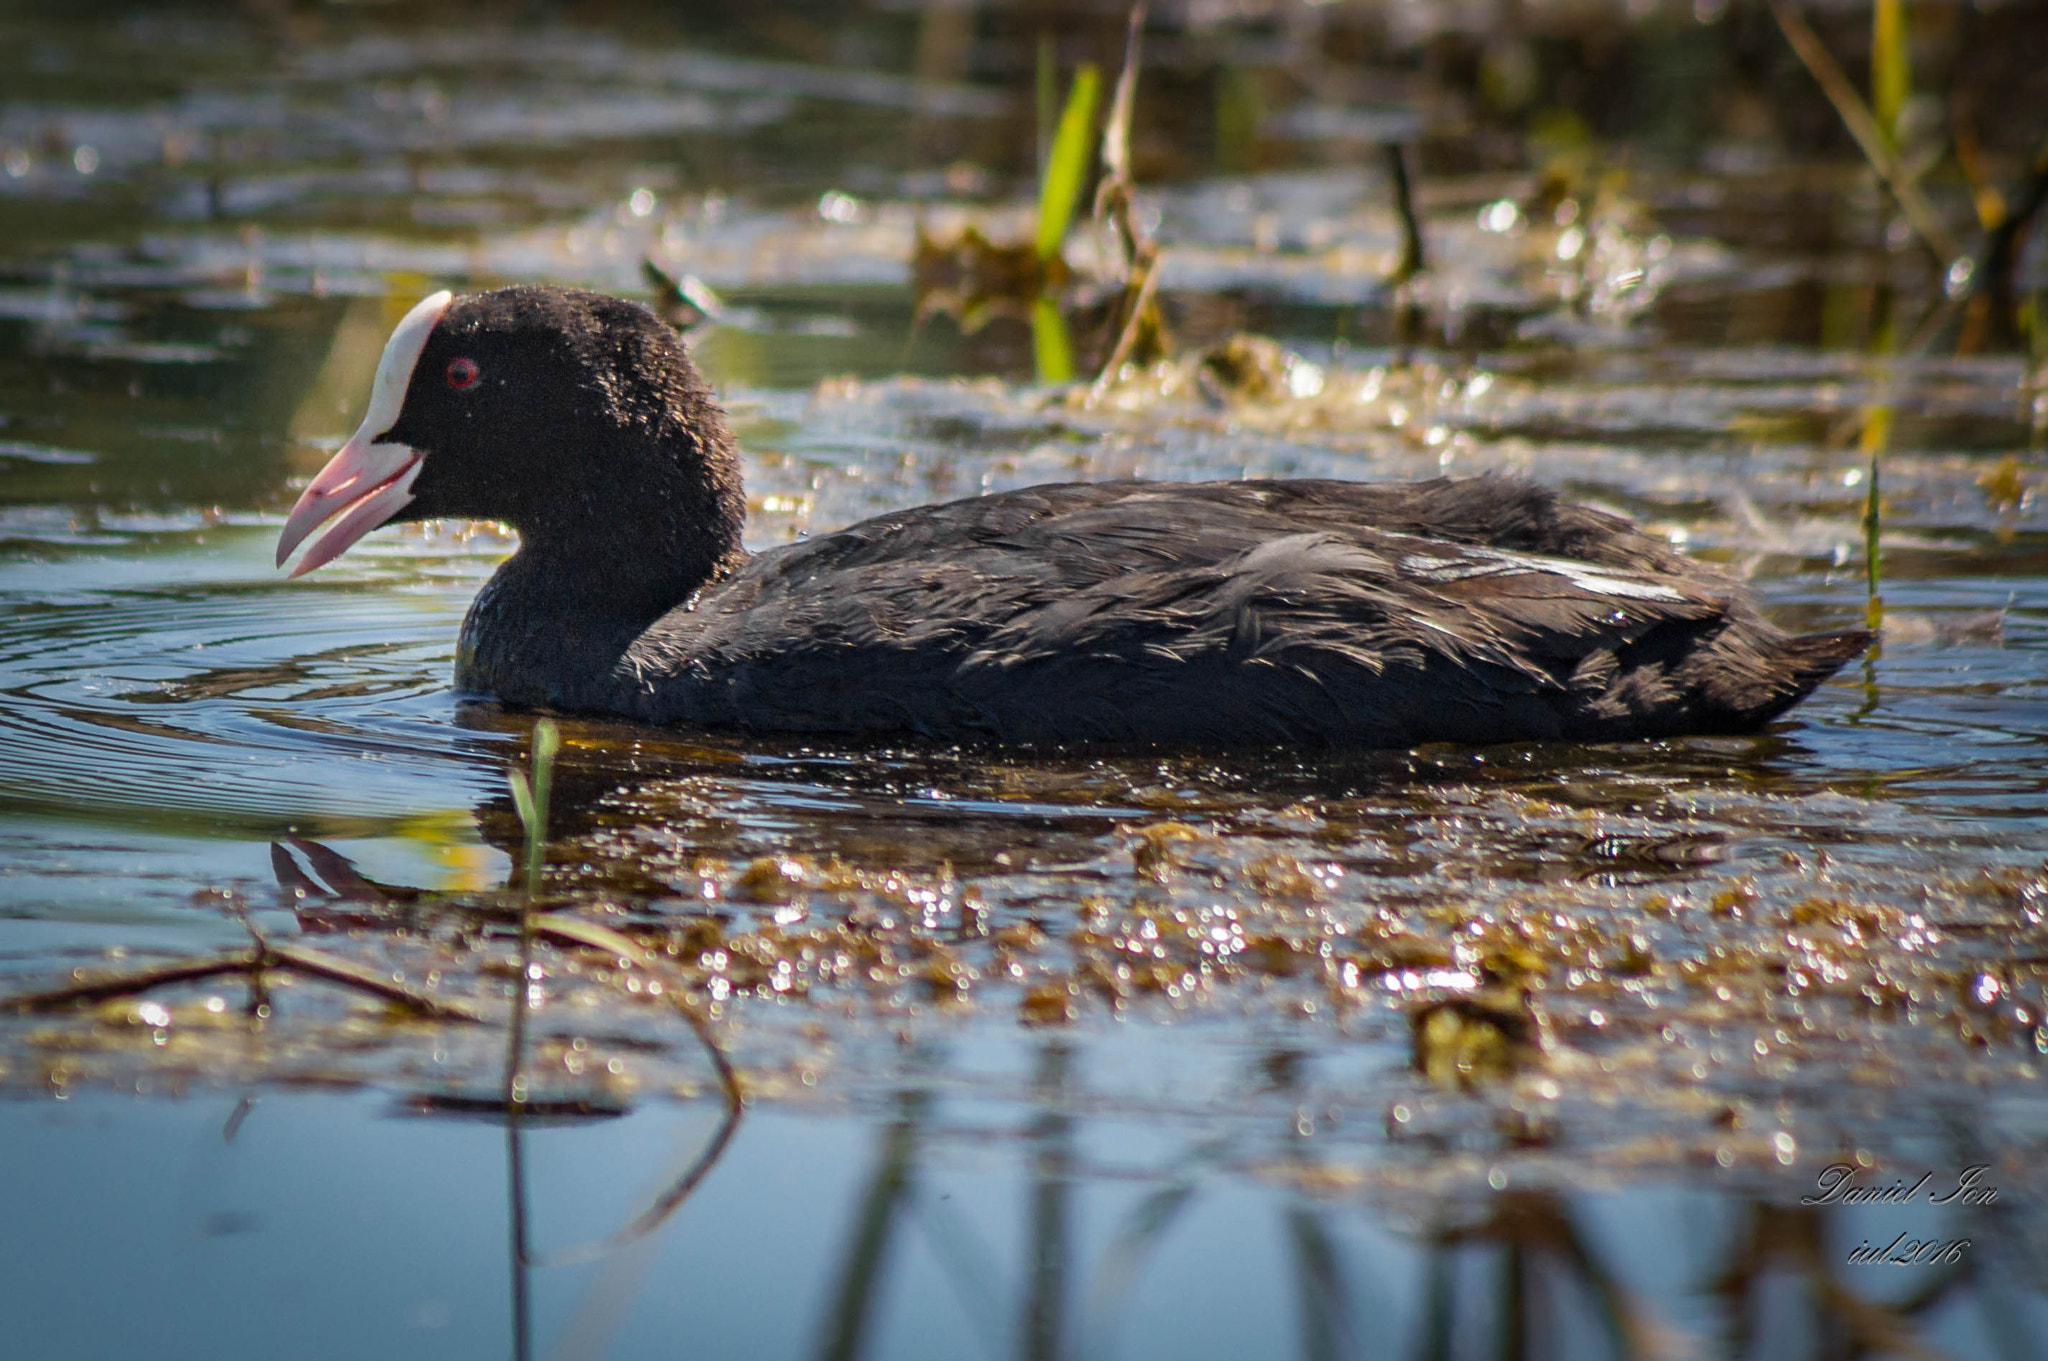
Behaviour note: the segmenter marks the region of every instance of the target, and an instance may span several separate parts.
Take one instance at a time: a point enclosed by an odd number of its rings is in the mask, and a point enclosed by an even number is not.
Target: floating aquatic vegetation
[[[1549,1038],[1547,1021],[1529,993],[1486,994],[1477,993],[1420,1006],[1410,1014],[1414,1068],[1436,1087],[1474,1088],[1528,1073],[1543,1071],[1554,1042]]]

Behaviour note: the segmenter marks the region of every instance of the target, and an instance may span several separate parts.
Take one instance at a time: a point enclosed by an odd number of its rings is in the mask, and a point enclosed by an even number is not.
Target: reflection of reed
[[[508,1229],[510,1236],[510,1289],[514,1361],[527,1361],[530,1351],[529,1247],[520,1120],[525,1102],[525,1090],[520,1071],[530,986],[532,936],[529,903],[522,904],[519,970],[514,986],[504,1079],[503,1102],[507,1143],[508,1193]]]
[[[1632,1360],[1695,1355],[1698,1343],[1662,1325],[1649,1301],[1617,1276],[1613,1263],[1592,1250],[1562,1196],[1549,1191],[1498,1194],[1478,1225],[1437,1231],[1429,1240],[1422,1328],[1414,1355],[1432,1361],[1472,1351],[1469,1320],[1489,1314],[1497,1321],[1496,1351],[1511,1357],[1591,1355],[1570,1327],[1575,1293],[1601,1328],[1605,1355]],[[1998,1355],[2026,1355],[2023,1305],[1982,1278],[1981,1257],[1965,1254],[1951,1269],[1931,1271],[1909,1295],[1884,1303],[1851,1288],[1839,1270],[1847,1256],[1835,1207],[1787,1206],[1753,1198],[1741,1205],[1741,1224],[1706,1287],[1717,1302],[1727,1354],[1739,1356],[1805,1344],[1815,1356],[1859,1357],[1878,1353],[1935,1361],[1950,1354],[1924,1339],[1923,1328],[1939,1307],[1961,1303],[1961,1287],[1974,1286],[1973,1299]],[[1460,1298],[1461,1264],[1478,1265],[1477,1250],[1497,1269],[1477,1298]],[[1995,1211],[1977,1208],[1949,1236],[1989,1246]]]
[[[1025,1361],[1054,1361],[1061,1353],[1069,1248],[1069,1205],[1073,1172],[1073,1117],[1065,1110],[1073,1055],[1070,1044],[1053,1042],[1041,1049],[1032,1091],[1039,1108],[1031,1136],[1033,1172],[1027,1283],[1020,1352]]]
[[[975,1222],[938,1194],[919,1171],[943,1130],[943,1082],[930,1046],[913,1050],[841,1252],[827,1278],[815,1350],[834,1359],[879,1355],[878,1320],[936,1305],[894,1269],[903,1259],[905,1219],[919,1227],[990,1355],[1045,1358],[1145,1353],[1144,1336],[1118,1337],[1114,1326],[1133,1314],[1148,1263],[1189,1224],[1216,1167],[1236,1161],[1228,1136],[1173,1158],[1168,1182],[1145,1194],[1095,1243],[1083,1237],[1092,1197],[1111,1193],[1077,1155],[1085,1048],[1070,1036],[1042,1044],[1029,1086],[1012,1097],[1028,1118],[1018,1156],[1030,1182],[1020,1216],[1024,1253],[1012,1281],[987,1268]],[[1345,1233],[1372,1213],[1300,1199],[1276,1206],[1302,1357],[1314,1361],[1389,1351],[1427,1361],[1472,1355],[1653,1358],[1698,1354],[1705,1339],[1672,1329],[1663,1316],[1676,1301],[1630,1285],[1626,1250],[1654,1229],[1639,1219],[1616,1245],[1584,1232],[1569,1194],[1519,1190],[1490,1197],[1479,1220],[1429,1230],[1415,1245],[1421,1267],[1408,1335],[1393,1338],[1361,1330],[1404,1312],[1373,1296],[1374,1278],[1345,1257]],[[2023,1243],[2027,1230],[2006,1204],[1971,1208],[1951,1232],[1979,1246],[1951,1269],[1929,1269],[1906,1297],[1879,1301],[1866,1293],[1890,1278],[1845,1268],[1849,1219],[1837,1209],[1730,1200],[1737,1226],[1697,1285],[1678,1297],[1707,1300],[1731,1354],[1940,1357],[1927,1332],[1967,1312],[2000,1355],[2027,1355],[2027,1285],[2003,1280],[1993,1244]],[[607,1258],[576,1316],[557,1336],[556,1354],[596,1356],[627,1314],[659,1229],[708,1174],[735,1134],[741,1110],[737,1077],[680,986],[667,990],[698,1031],[727,1095],[724,1117],[703,1150],[625,1226],[604,1239],[542,1254],[529,1244],[524,1127],[556,1105],[515,1086],[528,1022],[526,989],[515,986],[505,1076],[514,1357],[531,1356],[530,1270]],[[625,959],[647,972],[665,967],[622,934],[560,912],[523,912],[519,978],[529,982],[535,934]],[[417,900],[390,899],[325,847],[294,841],[278,861],[328,893],[396,911],[419,911]],[[1258,1102],[1292,1114],[1302,1102],[1308,1051],[1280,1046],[1261,1055],[1247,1089]],[[1282,1159],[1304,1186],[1333,1185],[1312,1156],[1316,1144],[1305,1128],[1287,1136]],[[1969,1138],[1959,1138],[1934,1164],[1958,1166],[1995,1161]],[[1206,1242],[1211,1255],[1237,1245]]]
[[[888,1266],[899,1225],[909,1211],[927,1228],[932,1250],[960,1288],[961,1302],[978,1324],[989,1312],[992,1281],[977,1266],[981,1257],[965,1227],[947,1220],[923,1190],[916,1172],[933,1106],[929,1092],[923,1084],[906,1084],[899,1094],[829,1294],[817,1350],[828,1361],[852,1361],[868,1352],[872,1322],[888,1284]],[[1053,1361],[1070,1351],[1066,1344],[1074,1158],[1074,1118],[1064,1109],[1074,1050],[1058,1041],[1041,1049],[1031,1091],[1039,1109],[1029,1135],[1032,1171],[1017,1348],[1022,1361]],[[984,1336],[989,1355],[1000,1355],[999,1340]]]
[[[1299,1203],[1285,1211],[1289,1245],[1293,1255],[1301,1309],[1301,1348],[1304,1361],[1334,1361],[1355,1351],[1342,1272],[1336,1244],[1322,1213]]]
[[[508,1217],[511,1242],[511,1290],[513,1350],[516,1361],[525,1361],[530,1354],[529,1259],[523,1159],[519,1124],[527,1094],[522,1069],[525,1033],[532,994],[534,911],[546,841],[548,800],[553,758],[560,739],[554,723],[543,719],[534,730],[531,778],[514,768],[507,776],[525,831],[524,881],[518,896],[519,951],[517,972],[512,991],[502,1095],[508,1148]]]
[[[820,1330],[818,1354],[830,1361],[851,1361],[861,1355],[900,1213],[915,1193],[914,1165],[929,1107],[929,1095],[921,1086],[907,1085],[897,1096],[895,1117],[886,1128],[879,1154],[860,1204]]]
[[[521,968],[514,994],[503,1095],[507,1139],[513,1352],[517,1361],[530,1357],[529,1273],[533,1267],[550,1268],[598,1261],[643,1244],[651,1247],[655,1234],[696,1190],[724,1154],[741,1122],[745,1104],[736,1073],[707,1026],[694,1026],[720,1079],[725,1109],[719,1123],[699,1153],[626,1224],[604,1238],[542,1253],[532,1251],[527,1224],[522,1121],[528,1104],[520,1071],[530,979],[531,943],[535,929],[522,932]],[[598,1336],[617,1326],[632,1293],[632,1280],[648,1262],[645,1250],[593,1284],[591,1296],[604,1295],[616,1308],[583,1308],[565,1332],[562,1354],[599,1355],[605,1350]],[[681,1007],[687,1007],[680,987],[670,993]],[[546,929],[544,916],[531,924]]]
[[[1124,1219],[1103,1250],[1089,1295],[1089,1316],[1093,1322],[1091,1354],[1106,1357],[1114,1354],[1114,1327],[1121,1306],[1128,1300],[1146,1259],[1194,1197],[1195,1183],[1190,1179],[1169,1184],[1143,1198]]]
[[[1345,1259],[1341,1232],[1358,1210],[1297,1199],[1277,1205],[1286,1278],[1296,1285],[1297,1351],[1304,1361],[1387,1354],[1432,1361],[1471,1356],[1652,1361],[1701,1354],[1706,1339],[1674,1328],[1664,1315],[1674,1301],[1653,1299],[1626,1279],[1624,1255],[1634,1237],[1607,1243],[1587,1232],[1568,1194],[1536,1189],[1495,1194],[1478,1220],[1435,1228],[1419,1240],[1418,1307],[1400,1311]],[[1931,1277],[1903,1300],[1874,1301],[1842,1279],[1844,1221],[1836,1207],[1791,1207],[1755,1199],[1731,1204],[1739,1220],[1700,1287],[1713,1302],[1727,1353],[1858,1357],[1880,1353],[1927,1361],[1947,1355],[1923,1336],[1937,1309],[1975,1305],[2002,1355],[2027,1355],[2022,1300],[1994,1290],[1976,1256]],[[1147,1262],[1189,1219],[1204,1182],[1192,1175],[1143,1195],[1093,1252],[1084,1309],[1077,1317],[1068,1306],[1089,1254],[1077,1231],[1087,1197],[1108,1188],[1088,1178],[1075,1150],[1081,1123],[1073,1112],[1079,1051],[1067,1040],[1042,1047],[1028,1097],[1034,1108],[1019,1154],[1030,1179],[1020,1217],[1024,1249],[1014,1282],[1014,1351],[1020,1361],[1148,1353],[1142,1337],[1116,1338],[1109,1324],[1130,1312]],[[919,1172],[941,1128],[932,1072],[905,1074],[825,1289],[815,1352],[836,1361],[881,1355],[880,1319],[925,1313],[936,1303],[929,1295],[902,1298],[905,1224],[920,1225],[971,1316],[1005,1312],[1000,1279],[974,1270],[972,1225],[943,1225],[937,1194]],[[518,1116],[507,1113],[514,1164],[515,1280],[529,1267],[571,1259],[560,1253],[543,1263],[525,1246],[518,1163]],[[672,1210],[721,1150],[738,1119],[736,1106],[706,1152],[655,1208]],[[1952,1233],[1988,1245],[2020,1230],[1998,1223],[1995,1207],[1975,1209]],[[1291,1138],[1283,1162],[1318,1181],[1310,1135]],[[1228,1150],[1218,1145],[1191,1148],[1176,1165],[1211,1166]],[[1415,1321],[1406,1337],[1360,1331],[1403,1314]],[[985,1351],[994,1358],[1011,1350],[985,1331]],[[654,1228],[653,1208],[628,1233]],[[619,1296],[607,1322],[615,1325],[628,1300]],[[603,1347],[588,1345],[559,1354],[599,1355]],[[624,1246],[624,1233],[598,1246]]]
[[[1883,1304],[1869,1299],[1844,1284],[1835,1266],[1844,1259],[1843,1245],[1829,1234],[1830,1218],[1821,1207],[1785,1207],[1755,1201],[1749,1205],[1745,1229],[1735,1243],[1726,1268],[1712,1281],[1739,1351],[1784,1329],[1785,1321],[1764,1319],[1762,1286],[1773,1272],[1788,1269],[1802,1280],[1811,1315],[1803,1330],[1819,1339],[1821,1349],[1846,1356],[1877,1352],[1930,1361],[1949,1354],[1919,1339],[1915,1325],[1967,1284],[1976,1284],[1988,1334],[2004,1342],[2001,1355],[2028,1354],[2009,1321],[2019,1313],[1987,1283],[1978,1279],[1978,1257],[1966,1254],[1948,1270],[1931,1268],[1917,1289],[1901,1299]],[[1988,1242],[1982,1232],[1973,1229],[1954,1235]]]
[[[1499,1321],[1499,1354],[1512,1357],[1571,1354],[1565,1324],[1572,1314],[1569,1290],[1575,1285],[1590,1303],[1606,1337],[1609,1355],[1628,1359],[1674,1357],[1684,1353],[1678,1339],[1659,1326],[1647,1305],[1588,1249],[1562,1198],[1553,1192],[1509,1192],[1494,1197],[1488,1216],[1476,1226],[1443,1230],[1433,1235],[1429,1246],[1427,1333],[1417,1357],[1440,1358],[1452,1356],[1456,1321],[1480,1311],[1458,1308],[1456,1261],[1463,1251],[1481,1243],[1498,1246],[1494,1317]]]
[[[1297,1286],[1298,1350],[1304,1361],[1327,1361],[1393,1350],[1426,1361],[1473,1355],[1657,1360],[1697,1354],[1701,1340],[1669,1326],[1651,1300],[1622,1277],[1613,1246],[1604,1249],[1581,1229],[1568,1196],[1552,1191],[1513,1191],[1492,1196],[1478,1222],[1438,1228],[1424,1238],[1416,1324],[1403,1346],[1388,1336],[1372,1347],[1357,1325],[1373,1282],[1349,1271],[1339,1242],[1343,1209],[1299,1201],[1281,1207],[1286,1274]],[[1041,1048],[1029,1095],[1036,1108],[1022,1153],[1031,1181],[1023,1212],[1024,1250],[1017,1283],[1016,1355],[1022,1360],[1146,1353],[1142,1339],[1118,1339],[1114,1325],[1130,1308],[1146,1267],[1200,1199],[1201,1181],[1190,1175],[1143,1196],[1109,1232],[1096,1255],[1085,1300],[1086,1344],[1072,1326],[1067,1303],[1085,1252],[1074,1231],[1088,1185],[1074,1150],[1079,1126],[1072,1107],[1079,1050],[1062,1041]],[[1865,1298],[1839,1281],[1833,1265],[1841,1255],[1826,1239],[1832,1212],[1751,1201],[1743,1207],[1750,1229],[1732,1240],[1714,1287],[1742,1355],[1786,1339],[1786,1320],[1761,1321],[1755,1311],[1768,1278],[1791,1272],[1815,1314],[1805,1334],[1822,1339],[1819,1354],[1853,1356],[1880,1351],[1915,1359],[1943,1355],[1920,1339],[1916,1322],[1967,1279],[1968,1267],[1943,1277],[1904,1302],[1886,1305]],[[932,1198],[917,1169],[932,1143],[939,1114],[927,1079],[900,1091],[830,1286],[817,1352],[836,1361],[876,1355],[875,1319],[884,1314],[905,1217],[918,1221]],[[957,1279],[963,1239],[935,1234],[931,1247]],[[1294,1066],[1282,1054],[1263,1063],[1270,1087],[1294,1086]],[[1286,1162],[1314,1180],[1309,1137],[1291,1139]],[[1214,1161],[1223,1149],[1201,1145],[1176,1162],[1194,1168]],[[998,1303],[984,1281],[981,1293],[962,1292],[970,1311]],[[1398,1314],[1379,1298],[1366,1318]]]
[[[525,832],[524,876],[518,893],[519,965],[512,992],[502,1099],[506,1124],[513,1353],[516,1361],[526,1361],[531,1354],[530,1270],[533,1266],[592,1260],[646,1239],[686,1200],[726,1149],[745,1107],[738,1076],[684,989],[673,985],[666,991],[709,1053],[726,1099],[726,1116],[701,1154],[632,1221],[609,1237],[536,1260],[529,1243],[521,1121],[528,1101],[522,1069],[525,1035],[533,990],[533,942],[541,932],[606,951],[657,978],[664,970],[661,962],[628,939],[601,926],[570,917],[535,912],[545,848],[553,758],[560,740],[552,722],[543,719],[535,730],[531,782],[515,769],[508,778]],[[585,1346],[588,1355],[603,1351],[601,1346]],[[609,1322],[616,1323],[619,1311],[613,1310]]]

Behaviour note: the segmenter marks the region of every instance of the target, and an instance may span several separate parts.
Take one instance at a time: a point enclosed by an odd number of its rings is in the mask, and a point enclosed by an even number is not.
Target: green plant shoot
[[[1041,186],[1035,250],[1041,262],[1055,257],[1072,221],[1091,158],[1094,116],[1100,93],[1100,75],[1094,64],[1084,64],[1077,70],[1055,133]]]
[[[508,772],[508,782],[513,800],[524,831],[523,859],[526,896],[530,900],[537,895],[546,836],[553,759],[561,746],[558,726],[551,719],[542,719],[536,724],[532,738],[531,785],[523,773],[515,769]]]
[[[1881,506],[1879,486],[1880,472],[1879,452],[1872,450],[1867,475],[1868,488],[1862,519],[1866,558],[1866,625],[1874,631],[1883,628],[1883,602],[1881,592]],[[1880,420],[1888,429],[1890,418],[1890,409],[1885,409],[1873,424]]]
[[[1861,523],[1864,536],[1867,593],[1866,624],[1874,632],[1881,629],[1883,619],[1881,543],[1882,511],[1880,492],[1881,464],[1890,443],[1895,418],[1893,357],[1898,349],[1898,332],[1894,301],[1881,294],[1879,316],[1871,342],[1871,352],[1875,358],[1876,400],[1864,410],[1858,448],[1868,458],[1866,498]]]
[[[1866,626],[1875,631],[1881,629],[1883,623],[1880,476],[1882,458],[1888,446],[1894,417],[1894,409],[1888,402],[1867,409],[1860,441],[1861,451],[1868,457],[1866,498],[1861,520],[1864,539],[1866,570]]]
[[[1036,376],[1039,383],[1056,384],[1071,382],[1074,377],[1074,363],[1067,328],[1056,301],[1049,297],[1041,296],[1033,300],[1031,315]]]

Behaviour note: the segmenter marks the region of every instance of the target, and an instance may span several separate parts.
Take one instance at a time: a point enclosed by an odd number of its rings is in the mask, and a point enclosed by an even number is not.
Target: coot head
[[[374,378],[369,409],[355,433],[306,489],[291,512],[278,544],[279,565],[320,526],[333,521],[291,572],[294,577],[332,561],[366,533],[385,523],[452,517],[503,521],[519,532],[523,551],[557,558],[564,573],[624,573],[634,582],[698,571],[737,552],[743,508],[736,455],[721,412],[671,329],[640,304],[577,290],[516,287],[458,299],[443,291],[417,303],[389,338]]]

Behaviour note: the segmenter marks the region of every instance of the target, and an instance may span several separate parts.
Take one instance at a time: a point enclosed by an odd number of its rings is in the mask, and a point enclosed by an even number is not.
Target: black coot
[[[903,511],[755,556],[742,549],[743,496],[734,444],[719,408],[672,331],[642,306],[589,292],[521,286],[456,300],[441,292],[415,306],[386,344],[363,425],[299,498],[279,541],[279,562],[333,516],[293,575],[321,566],[380,523],[441,517],[495,518],[517,529],[521,545],[477,597],[461,630],[456,685],[510,702],[650,721],[812,732],[912,733],[953,740],[1340,744],[1379,747],[1546,738],[1617,739],[1754,729],[1795,703],[1871,641],[1864,631],[1792,636],[1767,623],[1739,585],[1620,520],[1503,476],[1384,485],[1319,480],[1051,485]]]

